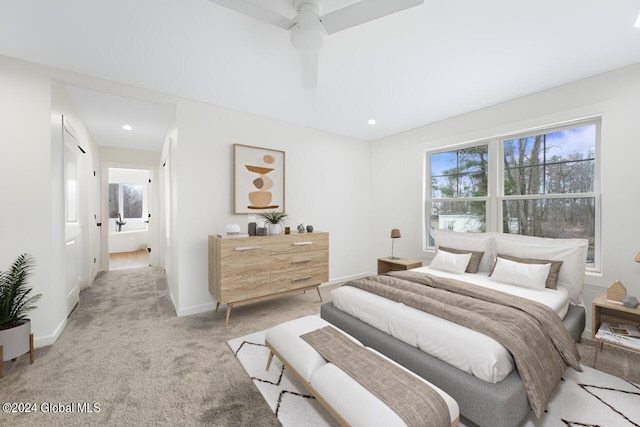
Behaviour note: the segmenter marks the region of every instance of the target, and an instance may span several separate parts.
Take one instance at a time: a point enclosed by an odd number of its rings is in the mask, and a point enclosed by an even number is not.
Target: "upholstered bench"
[[[340,424],[355,426],[405,426],[405,422],[388,406],[350,376],[335,365],[326,361],[313,347],[299,336],[331,325],[317,316],[306,316],[277,325],[266,332],[265,343],[271,352],[267,364],[267,371],[274,355],[279,359]],[[459,419],[459,408],[457,403],[446,393],[411,372],[410,374],[422,382],[431,386],[444,400],[448,408],[452,426],[457,426]],[[370,349],[391,364],[399,367],[406,372],[410,372],[384,356]],[[357,340],[342,332],[347,337],[359,346],[363,346]]]

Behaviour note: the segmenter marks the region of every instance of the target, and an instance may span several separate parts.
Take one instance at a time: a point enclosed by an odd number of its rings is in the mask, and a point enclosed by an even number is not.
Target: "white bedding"
[[[485,381],[495,383],[505,378],[515,367],[511,354],[501,344],[489,337],[446,320],[421,311],[350,286],[343,286],[332,291],[333,304],[337,308],[397,338],[406,343],[417,347],[429,354]],[[566,315],[569,304],[569,296],[567,291],[563,289],[553,290],[549,289],[537,290],[503,284],[491,281],[486,273],[456,275],[423,267],[414,270],[468,282],[485,287],[502,291],[533,300],[549,306],[562,318]]]

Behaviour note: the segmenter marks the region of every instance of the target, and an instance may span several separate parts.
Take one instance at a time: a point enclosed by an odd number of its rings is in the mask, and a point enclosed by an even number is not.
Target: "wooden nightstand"
[[[602,348],[603,343],[621,347],[633,351],[639,352],[639,350],[622,345],[594,338],[602,322],[625,324],[640,325],[640,306],[635,308],[630,308],[623,305],[608,301],[606,295],[600,295],[592,302],[592,337],[596,342],[596,349],[594,357],[593,367],[596,367],[598,353]]]
[[[418,260],[404,259],[405,258],[392,259],[388,257],[383,258],[378,258],[377,263],[378,274],[382,274],[386,273],[390,271],[396,271],[407,270],[420,267],[422,266],[422,262]]]

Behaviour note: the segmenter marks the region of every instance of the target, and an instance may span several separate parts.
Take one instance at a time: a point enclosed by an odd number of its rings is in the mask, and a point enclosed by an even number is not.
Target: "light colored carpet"
[[[520,426],[524,427],[583,426],[631,427],[640,425],[640,386],[615,376],[584,366],[582,373],[569,368],[556,389],[544,415],[538,421],[532,412]],[[284,427],[295,427],[303,425],[322,427],[333,427],[338,425],[324,409],[283,365],[275,357],[268,372],[264,369],[270,352],[264,344],[265,333],[262,331],[229,341],[229,346]],[[460,427],[475,425],[462,418]]]
[[[36,349],[35,363],[30,366],[28,355],[19,357],[15,363],[5,362],[5,376],[0,381],[0,402],[35,403],[38,411],[29,413],[0,413],[0,426],[51,426],[124,425],[151,426],[155,425],[218,426],[278,426],[278,421],[246,375],[235,357],[228,349],[226,340],[305,315],[319,313],[320,303],[316,291],[234,309],[228,327],[224,326],[224,310],[186,317],[177,317],[168,296],[166,279],[162,269],[148,268],[108,272],[95,281],[92,287],[82,292],[79,305],[70,316],[68,324],[55,345]],[[100,412],[79,413],[77,403],[99,404]],[[49,404],[55,410],[61,403],[65,409],[73,404],[74,413],[44,412]]]

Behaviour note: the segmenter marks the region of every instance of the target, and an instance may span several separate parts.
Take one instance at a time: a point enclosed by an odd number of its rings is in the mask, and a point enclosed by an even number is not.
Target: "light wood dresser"
[[[325,232],[314,232],[263,236],[239,237],[229,237],[209,236],[209,290],[217,300],[216,313],[220,304],[227,304],[226,317],[227,325],[232,307],[308,290],[316,289],[321,300],[319,285],[328,281],[328,268],[329,234]]]

